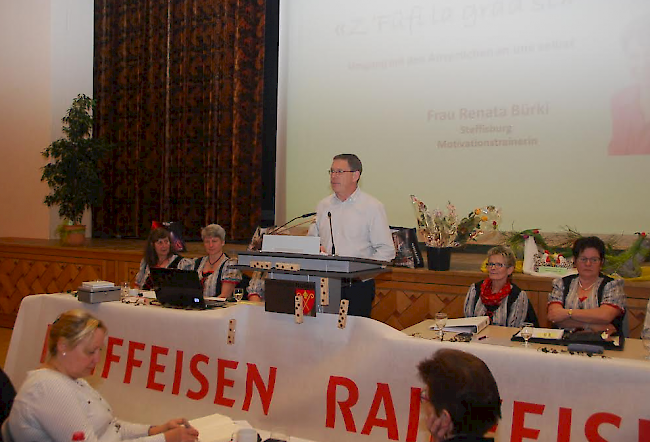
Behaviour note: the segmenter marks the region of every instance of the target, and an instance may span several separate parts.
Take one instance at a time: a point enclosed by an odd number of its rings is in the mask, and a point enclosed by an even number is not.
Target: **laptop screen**
[[[203,295],[203,289],[197,272],[193,270],[185,270],[161,268],[151,268],[150,270],[157,299],[162,304],[183,307],[188,307],[205,308],[206,304]]]

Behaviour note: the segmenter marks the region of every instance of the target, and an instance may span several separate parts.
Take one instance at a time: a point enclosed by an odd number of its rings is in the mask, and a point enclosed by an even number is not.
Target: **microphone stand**
[[[336,254],[334,241],[333,234],[332,221],[332,217],[331,212],[328,212],[329,223],[330,227],[331,240],[332,246],[332,255],[335,256]]]
[[[292,222],[298,219],[303,218],[307,218],[312,216],[316,214],[316,212],[311,212],[313,213],[309,213],[294,217],[289,221],[278,227],[272,230],[274,231],[268,232],[265,234],[269,235],[274,234],[278,232],[283,228]]]

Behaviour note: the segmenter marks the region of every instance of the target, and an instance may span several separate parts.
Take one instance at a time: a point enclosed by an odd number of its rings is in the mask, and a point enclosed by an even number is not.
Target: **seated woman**
[[[247,290],[247,296],[249,301],[263,301],[264,297],[266,272],[258,271],[254,271],[251,279],[248,285]]]
[[[227,298],[231,296],[237,284],[241,281],[242,277],[240,271],[232,267],[237,261],[228,257],[223,250],[225,243],[225,231],[219,224],[210,224],[201,230],[201,235],[207,256],[195,259],[193,267],[198,273],[202,283],[205,297],[214,297],[219,296]]]
[[[418,369],[420,377],[426,385],[425,392],[421,398],[424,403],[424,410],[427,415],[426,427],[431,434],[431,441],[436,442],[485,442],[495,440],[483,436],[501,419],[501,400],[497,384],[490,370],[482,360],[471,354],[451,349],[441,349],[436,352],[432,358],[420,362]]]
[[[83,378],[90,375],[99,361],[106,334],[106,327],[102,322],[83,310],[71,310],[60,315],[49,329],[48,358],[41,368],[29,372],[15,399],[12,409],[3,429],[3,435],[9,433],[14,441],[51,441],[66,442],[74,440],[97,441],[117,441],[136,440],[178,442],[198,440],[198,432],[188,424],[186,419],[173,419],[166,423],[154,426],[126,422],[115,418],[110,407],[98,392]]]
[[[626,305],[626,296],[623,289],[623,280],[615,280],[600,273],[604,262],[605,252],[604,242],[599,237],[584,237],[576,240],[573,246],[574,265],[578,271],[578,275],[571,275],[553,280],[553,288],[548,297],[547,318],[559,328],[591,330],[598,332],[605,331],[609,334],[622,331],[623,321]]]
[[[172,245],[170,232],[164,228],[157,228],[150,232],[145,249],[144,257],[141,261],[139,271],[136,276],[135,281],[136,286],[144,290],[149,290],[153,288],[153,282],[150,276],[150,268],[154,267],[165,268],[182,268],[191,267],[192,261],[176,254]]]
[[[516,262],[515,256],[511,249],[505,246],[495,246],[488,251],[488,261],[487,265],[489,278],[471,285],[465,298],[464,309],[465,317],[489,316],[492,324],[513,327],[521,327],[524,322],[532,323],[536,328],[538,324],[538,319],[526,293],[510,281]]]

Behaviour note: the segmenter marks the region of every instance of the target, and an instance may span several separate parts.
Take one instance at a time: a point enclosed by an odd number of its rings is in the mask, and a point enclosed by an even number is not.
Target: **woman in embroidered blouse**
[[[136,276],[135,281],[136,286],[144,290],[149,290],[153,288],[153,282],[150,276],[150,268],[154,267],[165,268],[187,268],[192,266],[192,261],[176,254],[173,246],[170,232],[166,229],[161,227],[153,230],[148,237],[147,244],[145,248],[144,257],[141,261],[139,271]]]
[[[538,321],[534,310],[525,292],[511,282],[510,278],[514,270],[516,262],[515,256],[511,249],[505,246],[495,246],[488,251],[488,261],[487,265],[489,278],[471,285],[465,298],[464,309],[465,317],[484,316],[489,316],[492,324],[513,327],[521,327],[524,322],[529,322],[538,327]]]
[[[223,248],[225,244],[225,231],[219,224],[210,224],[201,230],[201,235],[207,255],[194,261],[194,268],[198,273],[204,288],[204,297],[211,297],[219,296],[227,298],[231,296],[237,284],[242,280],[241,271],[231,267],[237,263],[236,259],[231,259],[224,253]]]
[[[601,272],[605,256],[605,244],[599,237],[585,237],[577,239],[573,246],[574,263],[579,275],[572,275],[554,280],[552,292],[548,296],[547,318],[560,328],[605,331],[611,334],[617,331],[622,331],[623,321],[626,305],[626,296],[623,289],[623,280],[615,280],[604,275]]]
[[[106,327],[102,322],[83,310],[71,310],[59,316],[50,329],[48,344],[48,358],[41,368],[30,372],[16,397],[3,433],[8,431],[14,441],[48,441],[67,442],[75,440],[110,442],[132,440],[156,442],[181,442],[198,440],[198,432],[188,424],[186,419],[174,419],[160,425],[152,426],[121,421],[115,417],[109,405],[95,389],[82,378],[90,375],[99,361],[106,334]]]

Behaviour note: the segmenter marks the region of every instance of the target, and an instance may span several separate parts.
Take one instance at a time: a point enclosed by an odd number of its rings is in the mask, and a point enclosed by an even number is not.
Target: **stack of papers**
[[[230,442],[232,437],[242,425],[239,425],[230,418],[226,416],[218,414],[214,414],[198,418],[190,421],[190,425],[198,430],[200,442]]]
[[[111,288],[115,286],[113,282],[106,281],[100,280],[96,280],[98,281],[90,281],[82,282],[82,288],[90,290],[95,290],[100,289]]]

